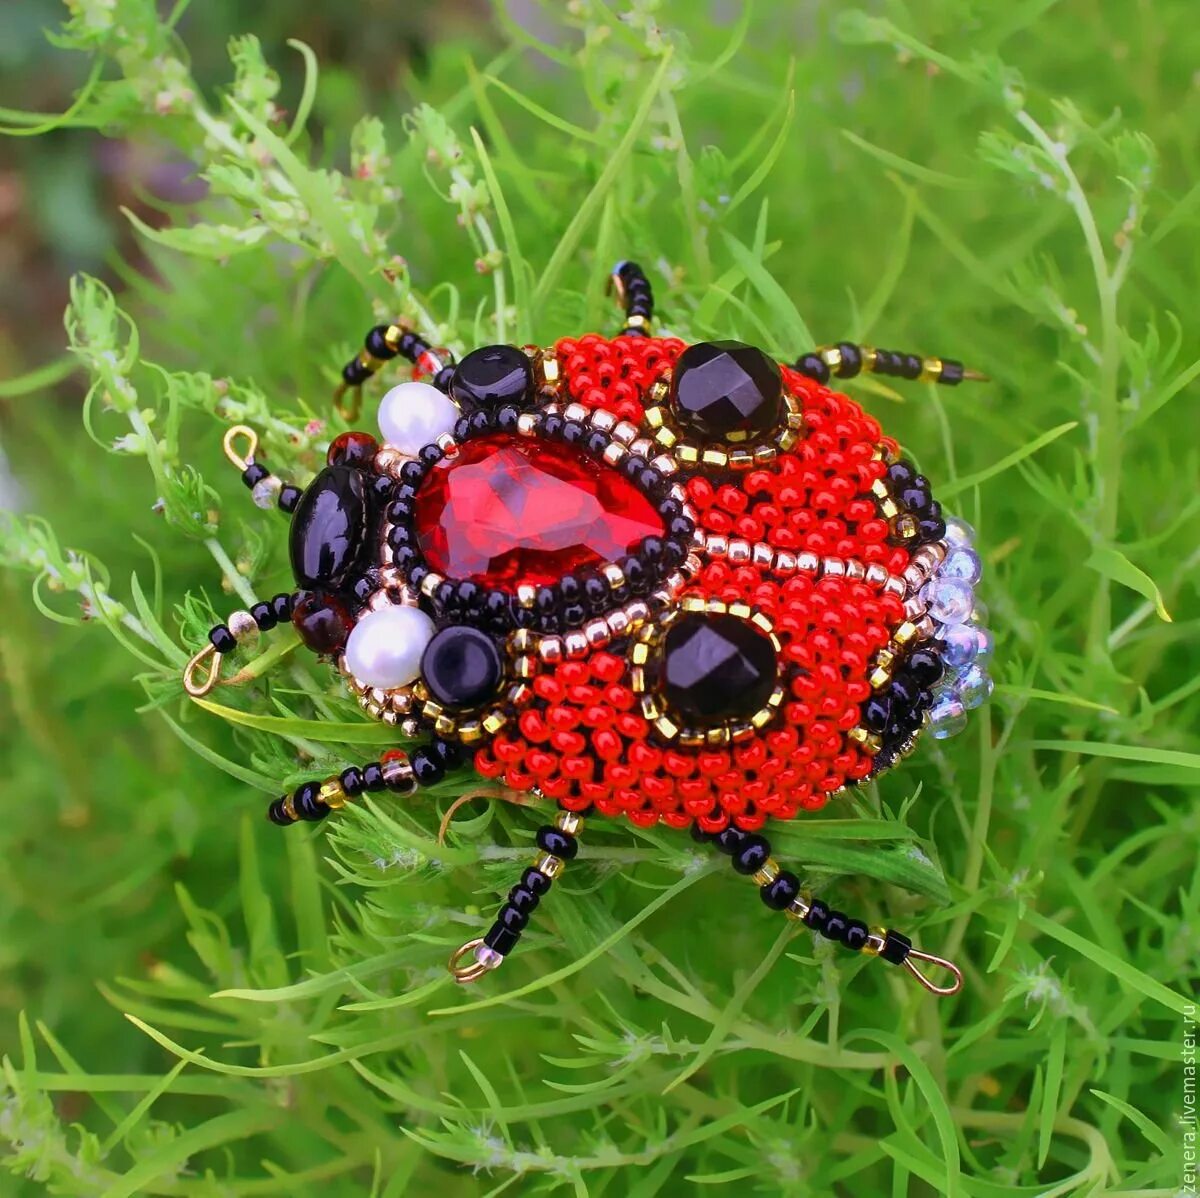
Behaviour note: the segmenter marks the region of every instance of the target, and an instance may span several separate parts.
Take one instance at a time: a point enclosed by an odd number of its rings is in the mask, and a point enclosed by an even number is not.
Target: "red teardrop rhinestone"
[[[648,498],[615,469],[589,458],[571,446],[498,433],[467,442],[451,462],[430,471],[415,497],[414,522],[418,543],[429,567],[444,575],[511,591],[517,584],[544,585],[555,583],[567,573],[608,562],[633,551],[641,539],[664,534],[664,522]]]

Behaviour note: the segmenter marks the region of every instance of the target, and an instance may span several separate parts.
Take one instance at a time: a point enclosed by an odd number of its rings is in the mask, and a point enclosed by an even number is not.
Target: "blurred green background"
[[[1185,1192],[1184,999],[1195,999],[1200,949],[1197,536],[1196,278],[1200,272],[1200,28],[1183,0],[883,0],[861,12],[838,3],[644,3],[234,4],[23,0],[0,10],[0,257],[0,554],[5,620],[0,630],[0,762],[6,819],[0,830],[0,1136],[11,1194],[493,1193],[660,1194],[1174,1194]],[[407,811],[353,813],[310,834],[269,836],[253,778],[283,785],[366,750],[239,728],[182,702],[177,657],[237,601],[229,579],[270,595],[287,583],[281,529],[249,508],[217,448],[233,399],[270,433],[271,458],[300,477],[328,441],[332,374],[377,315],[419,304],[456,348],[494,339],[498,298],[509,327],[541,341],[611,323],[601,288],[611,260],[629,254],[650,268],[666,327],[685,336],[740,335],[786,355],[844,336],[967,359],[995,381],[974,391],[855,390],[982,534],[1000,689],[964,737],[923,751],[856,804],[778,839],[843,907],[870,909],[966,964],[967,993],[942,1004],[781,931],[728,877],[706,873],[687,838],[598,827],[541,929],[483,995],[442,988],[441,960],[487,913],[538,823],[536,812],[478,803],[457,815],[448,853],[433,842],[454,787]],[[227,104],[230,37],[250,34],[279,78],[277,132],[311,101],[285,191],[262,141]],[[321,672],[285,660],[274,675],[221,698],[233,711],[355,719]],[[62,321],[77,271],[105,281],[141,332],[132,350],[102,291],[76,290],[72,356]],[[132,411],[152,414],[154,447],[132,443],[117,377],[138,388]],[[39,133],[28,113],[63,114],[95,66],[99,74],[68,126]],[[194,115],[199,109],[237,134],[236,172]],[[347,222],[339,245],[312,199],[324,185]],[[153,231],[217,228],[215,250]],[[291,38],[321,64],[314,94]],[[262,240],[230,253],[232,229]]]

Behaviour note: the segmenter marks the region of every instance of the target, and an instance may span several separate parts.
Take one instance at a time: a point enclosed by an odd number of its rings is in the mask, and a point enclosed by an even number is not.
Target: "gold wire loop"
[[[259,444],[258,435],[254,429],[244,425],[237,425],[229,428],[224,435],[222,444],[226,457],[238,470],[244,472],[254,460]],[[245,454],[239,453],[236,443],[239,438],[245,438],[247,444]]]
[[[334,394],[334,406],[336,414],[346,423],[351,424],[357,421],[361,412],[362,404],[362,386],[351,387],[344,382],[339,385]]]
[[[221,656],[216,650],[215,646],[210,642],[197,652],[188,662],[183,673],[183,683],[185,691],[194,698],[204,697],[214,689],[220,674]],[[209,667],[202,681],[196,682],[196,672],[207,658]]]
[[[915,948],[911,948],[903,963],[905,967],[925,989],[938,996],[950,996],[958,993],[962,988],[964,981],[962,972],[955,964],[948,960],[919,950]],[[919,970],[913,962],[913,958],[927,962],[948,972],[953,980],[947,985],[938,985]]]
[[[474,958],[474,952],[485,943],[482,938],[476,938],[465,943],[452,955],[448,963],[448,969],[458,984],[470,984],[499,966],[500,961],[490,964],[485,964]],[[464,958],[472,957],[471,964],[463,965]]]

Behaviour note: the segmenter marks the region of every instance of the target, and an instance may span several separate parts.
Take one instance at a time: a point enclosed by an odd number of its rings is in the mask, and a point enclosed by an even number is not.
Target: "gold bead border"
[[[631,665],[631,687],[638,697],[643,715],[663,738],[690,747],[718,747],[747,740],[773,719],[785,696],[784,688],[777,684],[765,705],[746,720],[730,720],[712,729],[696,728],[676,723],[649,686],[647,667],[670,627],[685,614],[727,614],[748,621],[769,637],[777,656],[782,652],[772,622],[761,612],[743,603],[728,604],[718,600],[687,596],[675,608],[665,613],[656,621],[645,625],[635,633],[630,655]]]
[[[672,428],[672,416],[666,404],[672,371],[668,369],[647,389],[644,422],[659,445],[673,454],[681,465],[722,470],[746,471],[772,463],[779,453],[788,451],[796,445],[804,428],[803,410],[798,399],[787,387],[782,388],[786,411],[783,422],[770,441],[732,448],[696,444],[685,439]]]

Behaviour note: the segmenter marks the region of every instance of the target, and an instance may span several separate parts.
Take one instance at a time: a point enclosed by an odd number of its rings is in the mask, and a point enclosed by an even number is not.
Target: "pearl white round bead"
[[[388,690],[409,685],[418,677],[423,652],[434,632],[434,623],[424,612],[415,607],[392,606],[366,612],[351,631],[345,649],[346,668],[358,681],[368,686]]]
[[[436,441],[439,435],[451,433],[461,413],[454,403],[438,389],[427,383],[412,381],[394,386],[381,397],[378,412],[378,423],[385,443],[414,458],[423,447]]]

